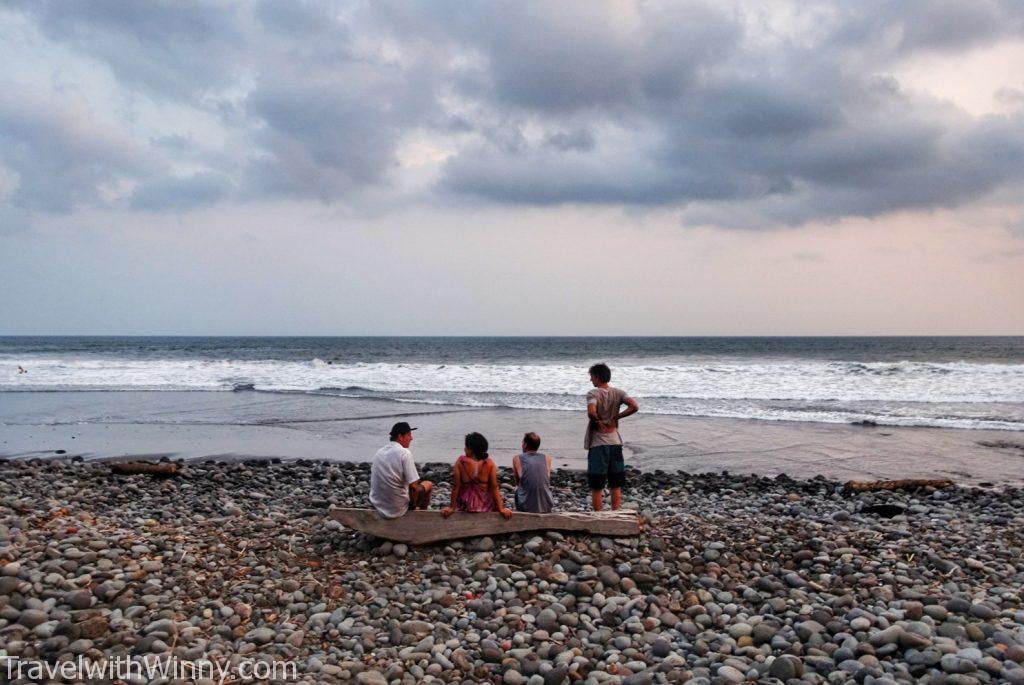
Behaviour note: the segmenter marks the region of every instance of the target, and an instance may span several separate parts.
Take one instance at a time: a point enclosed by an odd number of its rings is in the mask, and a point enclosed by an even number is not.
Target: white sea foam
[[[834,362],[818,360],[704,359],[692,363],[616,365],[614,381],[643,402],[645,410],[670,414],[835,422],[847,422],[868,419],[882,423],[1024,430],[1024,365],[1010,364],[901,362],[897,363]],[[365,396],[441,404],[557,409],[576,409],[589,386],[585,370],[577,365],[376,363],[330,364],[322,361],[176,360],[41,356],[31,359],[28,374],[18,374],[15,360],[0,358],[0,391],[85,390],[178,390],[227,391],[242,388],[269,391]]]

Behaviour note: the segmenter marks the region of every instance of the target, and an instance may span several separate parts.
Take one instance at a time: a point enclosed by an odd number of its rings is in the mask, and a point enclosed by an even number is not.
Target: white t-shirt
[[[386,518],[397,518],[402,516],[409,510],[409,501],[408,486],[419,479],[411,451],[396,442],[390,442],[378,451],[372,461],[370,491],[369,499],[372,505]]]

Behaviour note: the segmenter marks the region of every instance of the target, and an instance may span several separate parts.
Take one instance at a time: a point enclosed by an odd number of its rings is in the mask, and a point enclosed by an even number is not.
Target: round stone
[[[652,653],[655,657],[664,658],[669,656],[672,651],[671,643],[664,639],[658,638],[653,642],[651,647]]]
[[[502,682],[506,685],[525,685],[527,682],[527,678],[518,671],[514,669],[510,669],[503,674]]]
[[[785,681],[794,678],[800,678],[803,674],[803,664],[798,657],[790,655],[783,655],[776,658],[771,664],[769,668],[769,676]]]
[[[32,629],[49,620],[49,616],[47,612],[41,610],[27,609],[20,613],[18,619],[18,623],[28,628]]]
[[[733,684],[737,685],[746,681],[746,677],[744,673],[737,669],[731,666],[722,666],[717,672],[717,676],[725,683]]]
[[[84,589],[68,592],[64,597],[64,602],[70,606],[73,610],[81,610],[88,609],[92,604],[93,594],[90,590]]]

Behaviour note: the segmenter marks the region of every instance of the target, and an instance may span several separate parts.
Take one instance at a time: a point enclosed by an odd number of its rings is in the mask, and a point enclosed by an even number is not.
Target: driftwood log
[[[955,481],[947,479],[906,479],[904,480],[870,481],[848,481],[844,486],[847,490],[856,491],[907,490],[929,487],[936,489],[941,489],[953,486]]]
[[[112,472],[118,475],[131,475],[142,474],[163,477],[171,477],[177,475],[178,471],[178,464],[163,462],[158,463],[148,462],[123,462],[110,465]]]
[[[328,513],[331,517],[349,528],[389,540],[417,545],[470,537],[530,531],[552,530],[581,532],[610,536],[634,536],[640,533],[640,522],[636,510],[626,510],[599,512],[568,512],[545,514],[514,512],[510,520],[505,520],[499,513],[477,513],[455,512],[445,520],[439,510],[414,510],[397,519],[386,519],[373,509],[331,508]]]

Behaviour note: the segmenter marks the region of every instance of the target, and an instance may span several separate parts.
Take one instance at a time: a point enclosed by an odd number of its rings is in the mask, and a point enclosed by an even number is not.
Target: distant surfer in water
[[[19,375],[22,374],[27,374],[28,372],[26,369],[19,365],[17,366]]]

